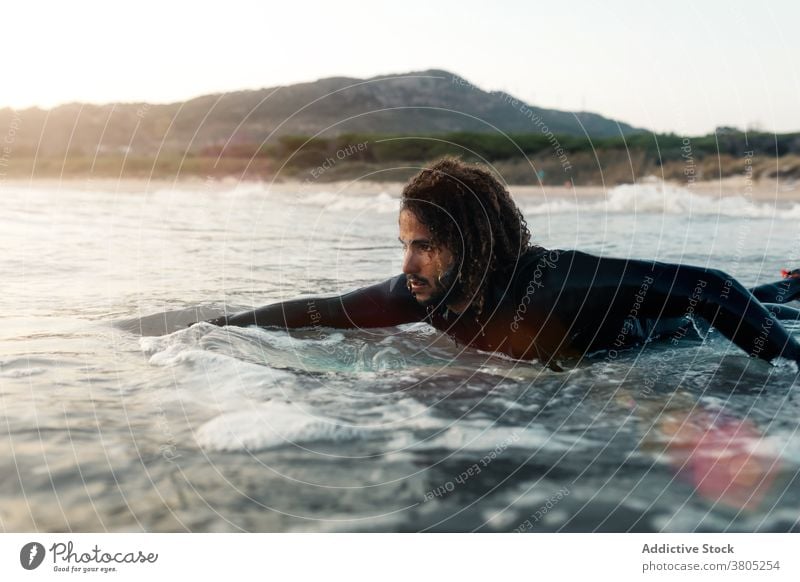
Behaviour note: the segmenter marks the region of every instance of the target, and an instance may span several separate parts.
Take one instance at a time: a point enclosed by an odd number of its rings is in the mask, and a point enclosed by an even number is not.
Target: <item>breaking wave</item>
[[[800,204],[795,203],[779,205],[772,203],[756,203],[742,196],[709,197],[696,194],[688,189],[669,185],[664,183],[647,183],[616,186],[609,191],[606,199],[579,201],[572,199],[552,199],[542,204],[527,204],[522,200],[523,213],[527,215],[564,214],[586,212],[612,214],[648,214],[720,216],[759,218],[785,220],[800,218]]]

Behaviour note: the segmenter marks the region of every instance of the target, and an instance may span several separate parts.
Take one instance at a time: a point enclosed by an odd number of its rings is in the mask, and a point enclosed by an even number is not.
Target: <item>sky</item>
[[[456,73],[485,90],[504,90],[533,105],[572,111],[591,111],[650,130],[691,135],[707,134],[720,125],[779,132],[800,131],[800,36],[795,32],[800,21],[800,2],[790,0],[759,3],[740,0],[603,1],[416,1],[391,2],[309,1],[278,2],[241,0],[177,2],[143,0],[48,2],[33,0],[4,0],[0,5],[2,64],[0,68],[0,107],[49,107],[68,102],[175,102],[206,94],[284,85],[334,76],[363,78],[437,68]]]

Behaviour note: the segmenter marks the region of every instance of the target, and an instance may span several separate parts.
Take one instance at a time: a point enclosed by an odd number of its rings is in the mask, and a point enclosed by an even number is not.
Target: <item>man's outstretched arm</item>
[[[577,251],[554,251],[559,258],[549,266],[539,267],[540,272],[523,273],[524,281],[533,280],[536,293],[533,298],[540,310],[553,316],[567,328],[568,341],[575,347],[588,351],[618,346],[621,340],[645,340],[629,324],[637,319],[644,330],[657,329],[657,324],[673,318],[701,317],[750,355],[769,361],[779,356],[800,362],[800,345],[760,301],[734,278],[718,270],[659,262],[604,258]]]
[[[667,263],[597,257],[581,252],[567,251],[562,254],[559,261],[548,277],[548,288],[552,311],[563,321],[572,322],[572,331],[597,336],[607,332],[620,333],[627,318],[654,320],[690,316],[701,317],[750,355],[769,360],[779,356],[800,362],[800,345],[760,301],[737,280],[719,270]]]
[[[668,294],[667,305],[672,313],[689,312],[695,307],[695,313],[703,318],[749,355],[770,361],[777,357],[784,357],[800,363],[800,345],[773,314],[747,289],[737,280],[720,270],[695,267],[670,265],[663,268],[655,283],[656,291]]]
[[[417,303],[406,286],[406,281],[404,275],[399,275],[383,282],[349,292],[339,296],[301,298],[273,304],[255,310],[222,317],[208,321],[216,325],[279,327],[289,329],[307,327],[357,328],[385,327],[424,320],[427,311]]]

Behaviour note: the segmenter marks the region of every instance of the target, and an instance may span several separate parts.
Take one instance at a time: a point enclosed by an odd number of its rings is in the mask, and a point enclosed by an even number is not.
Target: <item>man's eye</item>
[[[426,252],[426,253],[435,251],[435,245],[427,243],[412,243],[411,246],[416,252]],[[409,245],[405,243],[402,243],[402,251],[405,252],[409,249]]]

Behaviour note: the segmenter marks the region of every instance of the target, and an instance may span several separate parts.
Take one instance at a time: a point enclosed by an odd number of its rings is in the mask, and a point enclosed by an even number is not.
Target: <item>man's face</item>
[[[399,221],[399,239],[403,246],[404,255],[403,262],[403,272],[406,276],[410,290],[420,304],[427,306],[435,306],[444,300],[449,287],[439,279],[449,279],[445,276],[453,266],[454,258],[449,249],[435,246],[429,229],[423,224],[416,217],[410,210],[405,209],[400,212]]]

